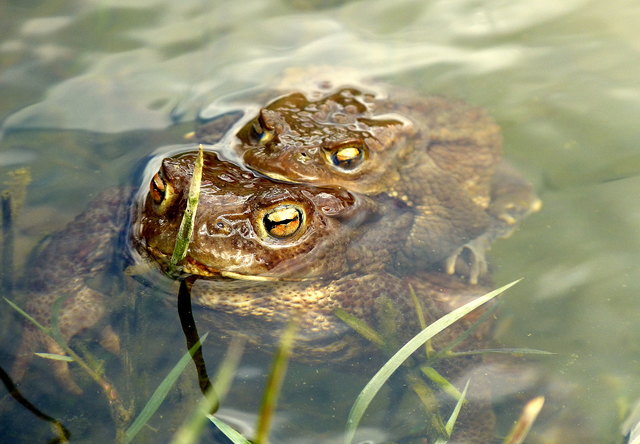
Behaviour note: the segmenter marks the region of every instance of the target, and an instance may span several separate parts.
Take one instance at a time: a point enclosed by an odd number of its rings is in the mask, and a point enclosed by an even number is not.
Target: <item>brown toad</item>
[[[221,150],[233,149],[248,167],[272,178],[284,181],[335,187],[369,195],[385,194],[401,200],[416,210],[416,220],[404,242],[405,264],[428,266],[444,261],[448,272],[453,273],[463,249],[471,252],[469,276],[473,283],[486,271],[484,251],[494,239],[511,231],[517,221],[541,206],[530,185],[512,168],[501,160],[501,136],[499,127],[483,110],[458,101],[436,96],[422,97],[403,91],[394,90],[387,96],[353,87],[330,88],[326,83],[315,91],[290,93],[268,103],[238,131],[237,137],[227,140]],[[211,132],[206,124],[195,132],[196,139],[207,142]]]
[[[380,270],[390,258],[386,254],[371,254],[370,245],[380,239],[394,238],[409,227],[413,217],[407,206],[391,201],[377,201],[341,190],[275,182],[218,159],[214,153],[205,153],[205,163],[194,235],[182,267],[183,275],[270,280],[287,279],[303,280],[336,277],[351,269]],[[165,159],[142,198],[149,197],[137,207],[133,228],[127,228],[130,190],[112,189],[105,191],[65,229],[49,237],[36,256],[28,275],[26,311],[42,324],[49,325],[52,307],[58,299],[66,297],[60,309],[58,323],[63,338],[67,340],[84,330],[95,328],[102,323],[103,346],[115,352],[119,349],[118,337],[104,321],[107,302],[102,292],[94,289],[91,283],[129,249],[118,243],[122,232],[130,232],[130,241],[144,257],[154,259],[164,270],[175,245],[176,234],[184,209],[185,195],[191,176],[195,154],[188,153]],[[60,345],[27,322],[13,375],[18,379],[23,375],[34,350],[40,346],[50,353],[63,354]],[[59,378],[74,392],[81,391],[68,374],[68,364],[63,361],[52,361]]]

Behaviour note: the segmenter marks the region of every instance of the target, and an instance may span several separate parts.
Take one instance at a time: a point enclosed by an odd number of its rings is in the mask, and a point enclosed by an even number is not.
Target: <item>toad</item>
[[[218,159],[215,153],[205,153],[202,185],[193,238],[182,266],[182,274],[206,278],[276,280],[303,280],[336,278],[351,270],[367,269],[371,272],[384,268],[394,249],[384,254],[372,253],[372,245],[379,240],[388,241],[409,229],[413,217],[407,206],[389,199],[375,201],[366,196],[357,196],[344,190],[275,182]],[[111,189],[104,192],[65,229],[49,237],[37,254],[27,281],[29,294],[26,311],[42,324],[48,325],[52,308],[60,297],[66,297],[59,311],[58,324],[63,338],[67,340],[84,330],[91,329],[104,322],[107,302],[104,295],[92,288],[91,282],[113,264],[114,257],[122,256],[124,248],[117,246],[129,218],[127,193],[119,189]],[[144,258],[152,258],[164,270],[175,245],[176,234],[184,211],[185,193],[190,180],[195,154],[189,153],[165,159],[143,194],[144,202],[136,207],[130,241]],[[58,344],[27,322],[13,375],[18,379],[23,375],[34,350],[41,346],[49,353],[64,354]],[[72,391],[77,393],[81,390],[70,377],[67,362],[52,361],[58,378]],[[115,353],[119,347],[118,338],[109,325],[101,325],[103,346]],[[300,307],[312,313],[314,306]],[[198,299],[197,285],[193,296]]]
[[[508,234],[520,219],[540,208],[540,203],[529,183],[500,158],[502,141],[499,127],[483,110],[460,101],[437,96],[420,97],[405,91],[391,90],[388,96],[354,87],[333,88],[326,81],[311,93],[292,92],[270,102],[239,130],[236,137],[222,148],[234,150],[247,167],[278,180],[340,188],[368,195],[385,194],[401,200],[416,210],[416,220],[404,242],[405,265],[426,267],[442,262],[449,273],[454,273],[464,251],[468,251],[469,276],[473,284],[486,271],[485,250],[495,238]],[[212,132],[207,124],[195,131],[195,139],[206,142]]]

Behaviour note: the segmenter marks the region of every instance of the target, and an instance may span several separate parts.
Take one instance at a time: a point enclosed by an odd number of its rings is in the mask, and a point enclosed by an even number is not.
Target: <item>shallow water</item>
[[[569,396],[568,407],[580,413],[577,428],[593,442],[621,442],[619,427],[626,408],[640,395],[637,379],[640,330],[637,326],[640,239],[638,121],[640,113],[640,30],[640,6],[629,0],[603,2],[580,0],[527,2],[523,1],[354,1],[318,11],[293,1],[218,2],[141,0],[134,2],[5,2],[0,5],[0,79],[2,132],[0,164],[3,179],[13,168],[28,167],[33,178],[17,221],[15,264],[19,270],[30,250],[42,236],[65,225],[101,188],[129,182],[133,164],[158,147],[178,143],[196,117],[216,115],[228,101],[242,100],[279,81],[285,68],[327,65],[353,69],[418,91],[453,96],[487,108],[504,129],[505,155],[533,181],[545,205],[510,238],[497,243],[492,252],[496,284],[526,278],[505,297],[500,314],[499,340],[511,346],[548,350],[558,354],[540,359]],[[342,374],[327,381],[327,373],[293,365],[276,424],[273,442],[338,442],[347,410],[363,383],[357,376]],[[184,350],[176,314],[150,297],[141,302],[128,301],[121,324],[131,327],[130,358],[137,377],[129,381],[119,362],[107,361],[107,371],[123,375],[117,382],[141,405]],[[89,390],[80,399],[60,393],[40,364],[22,390],[46,413],[63,419],[78,441],[111,442],[114,431],[103,399]],[[246,363],[234,388],[230,414],[253,425],[265,372],[258,364]],[[174,391],[143,439],[165,441],[198,396],[191,379]],[[51,434],[47,425],[3,399],[0,433],[16,442],[43,440]],[[1,366],[9,368],[19,323],[8,308],[2,311]],[[385,433],[374,412],[367,422],[369,435],[376,439]],[[151,309],[153,322],[143,316]]]

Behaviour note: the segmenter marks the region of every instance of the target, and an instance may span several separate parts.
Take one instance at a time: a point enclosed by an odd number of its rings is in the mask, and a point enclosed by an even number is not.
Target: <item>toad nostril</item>
[[[296,159],[299,162],[303,164],[305,164],[309,162],[311,158],[310,157],[307,152],[301,152],[297,154]]]

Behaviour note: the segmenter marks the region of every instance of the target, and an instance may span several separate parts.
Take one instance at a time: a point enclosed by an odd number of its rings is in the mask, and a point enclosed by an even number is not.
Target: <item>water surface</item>
[[[619,423],[640,392],[637,380],[640,329],[637,324],[640,239],[638,121],[640,113],[640,6],[629,0],[602,2],[582,0],[540,1],[353,1],[317,10],[308,1],[176,2],[153,0],[94,2],[4,2],[0,7],[0,94],[0,169],[4,179],[14,168],[28,167],[32,178],[24,208],[17,214],[15,266],[20,273],[29,251],[43,236],[63,226],[104,187],[129,182],[133,164],[160,146],[178,143],[197,116],[211,117],[229,101],[244,99],[279,81],[285,69],[327,66],[355,69],[374,77],[425,93],[444,94],[486,107],[504,129],[505,155],[533,181],[545,205],[542,211],[528,219],[510,239],[498,242],[492,251],[496,284],[526,278],[505,298],[500,314],[499,340],[508,345],[548,350],[558,354],[541,360],[581,418],[575,426],[593,442],[621,442]],[[343,374],[338,378],[299,365],[291,368],[272,442],[339,442],[348,409],[364,381],[355,375]],[[128,351],[137,378],[129,379],[121,361],[107,358],[107,371],[120,376],[117,383],[131,392],[138,408],[184,351],[176,313],[151,296],[123,307],[121,323],[132,329]],[[61,418],[79,441],[111,442],[114,430],[105,404],[94,388],[78,398],[60,392],[41,361],[23,387],[25,394],[49,415]],[[166,441],[198,396],[192,378],[185,378],[142,437],[152,442]],[[265,369],[248,361],[238,376],[228,408],[230,416],[253,426]],[[0,433],[15,442],[42,441],[51,436],[49,426],[3,399]],[[19,328],[17,318],[8,308],[2,311],[1,365],[8,369]],[[374,408],[364,435],[381,440],[386,433]]]

